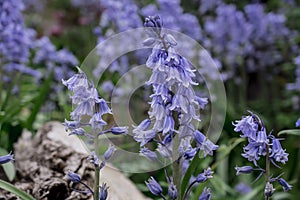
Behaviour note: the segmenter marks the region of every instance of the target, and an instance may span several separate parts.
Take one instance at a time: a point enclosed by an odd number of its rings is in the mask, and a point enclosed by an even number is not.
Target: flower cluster
[[[246,158],[253,163],[256,168],[249,166],[236,167],[237,175],[244,174],[250,174],[255,170],[262,171],[259,177],[264,173],[266,174],[268,182],[267,182],[265,190],[265,196],[268,197],[272,196],[274,190],[272,183],[276,181],[283,186],[284,191],[288,191],[292,188],[286,181],[279,176],[275,178],[270,178],[270,167],[268,163],[265,170],[258,163],[261,157],[265,157],[267,163],[271,162],[275,167],[279,167],[278,164],[279,163],[285,164],[288,160],[288,154],[285,149],[282,148],[280,141],[282,139],[274,137],[271,133],[267,135],[266,128],[261,120],[256,114],[250,113],[250,115],[244,117],[240,120],[237,120],[233,125],[235,126],[234,131],[243,133],[239,137],[246,138],[248,143],[243,149],[242,156]]]
[[[188,60],[177,53],[175,47],[178,44],[173,36],[164,32],[162,24],[162,19],[158,16],[151,16],[145,19],[144,27],[150,37],[144,41],[144,45],[149,46],[153,46],[152,52],[145,65],[152,70],[152,74],[149,80],[146,84],[151,85],[153,89],[153,94],[149,96],[151,98],[149,114],[149,118],[144,120],[137,126],[135,126],[133,131],[135,140],[140,143],[141,149],[140,153],[151,161],[159,161],[158,156],[182,164],[194,158],[199,149],[205,155],[213,155],[213,151],[219,147],[214,144],[204,135],[193,126],[192,121],[200,121],[199,110],[203,108],[208,101],[206,98],[202,98],[196,95],[192,87],[198,84],[192,79],[196,76],[192,67]],[[151,187],[153,179],[147,184],[151,192],[155,195],[162,196],[160,189],[153,192],[153,188],[160,188],[158,187]],[[157,143],[157,153],[148,149],[146,146],[153,142]],[[173,178],[166,176],[169,185],[169,189],[173,191],[178,185],[174,187]],[[173,194],[176,192],[169,192],[170,199],[175,199]],[[196,146],[192,147],[192,140],[196,140]],[[204,182],[206,179],[198,182]],[[176,142],[178,145],[174,146]],[[211,176],[206,177],[211,178]]]
[[[62,80],[63,83],[68,89],[72,93],[71,97],[72,103],[75,107],[71,114],[71,121],[65,120],[64,124],[69,135],[73,135],[84,136],[89,139],[94,139],[94,147],[95,151],[92,152],[88,158],[88,159],[94,166],[96,171],[100,171],[105,165],[106,161],[110,159],[116,149],[111,143],[108,148],[104,154],[102,162],[99,160],[97,151],[98,147],[98,136],[104,134],[111,133],[117,135],[123,134],[127,134],[127,127],[112,127],[106,130],[103,129],[107,125],[107,121],[103,120],[103,115],[112,113],[106,102],[98,93],[92,82],[88,80],[85,73],[78,68],[79,72],[67,80]],[[93,191],[94,196],[96,192],[105,200],[107,196],[107,188],[105,184],[104,186],[100,187],[100,191]],[[89,133],[87,130],[88,126],[91,131]]]
[[[25,66],[29,59],[31,45],[35,35],[35,32],[31,29],[27,29],[24,24],[22,13],[24,6],[21,0],[13,0],[11,1],[0,1],[0,8],[1,11],[0,16],[0,59],[1,65],[5,65],[1,68],[7,73],[10,74],[18,71],[22,73],[31,75],[37,78],[41,78],[41,73],[38,71]]]
[[[263,5],[259,3],[246,5],[243,11],[239,10],[234,4],[226,4],[221,1],[213,1],[209,3],[207,2],[199,8],[204,11],[215,8],[216,12],[216,17],[214,18],[207,16],[204,21],[204,32],[207,36],[202,40],[204,46],[216,54],[217,58],[221,59],[223,64],[231,68],[233,67],[246,66],[247,72],[253,72],[263,68],[275,66],[287,58],[283,58],[280,47],[283,42],[290,44],[292,54],[296,52],[297,46],[293,45],[293,41],[297,35],[297,33],[287,28],[285,24],[286,19],[283,13],[265,12]]]

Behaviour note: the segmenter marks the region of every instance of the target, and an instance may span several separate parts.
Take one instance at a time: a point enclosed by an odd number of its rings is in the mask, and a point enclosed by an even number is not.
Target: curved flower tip
[[[4,156],[0,156],[0,164],[4,164],[10,162],[10,161],[14,161],[14,157],[12,156],[14,156],[11,151],[9,154]]]
[[[147,183],[146,181],[146,184],[151,193],[157,196],[160,196],[161,195],[163,190],[162,189],[162,188],[156,180],[152,177],[150,177],[148,181]]]
[[[78,183],[82,180],[81,179],[79,175],[75,173],[70,170],[68,170],[64,178],[67,180],[68,180],[74,183]]]

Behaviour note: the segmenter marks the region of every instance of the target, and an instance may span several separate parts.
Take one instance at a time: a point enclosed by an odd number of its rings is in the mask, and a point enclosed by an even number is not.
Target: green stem
[[[173,152],[172,150],[173,155],[172,166],[172,172],[174,184],[176,187],[178,193],[178,197],[181,197],[181,170],[178,151],[179,143],[179,139],[177,135],[173,140]]]
[[[94,190],[94,200],[98,200],[99,198],[99,191],[100,175],[100,170],[99,165],[97,166],[95,166],[95,173]],[[95,138],[94,139],[94,143],[95,153],[97,157],[98,155],[98,147],[99,143],[98,138],[98,132],[95,131],[94,134]]]
[[[269,152],[269,147],[270,146],[266,145],[266,174],[265,172],[266,176],[266,185],[270,180],[270,167]],[[265,196],[265,200],[269,200],[269,197],[267,196]]]

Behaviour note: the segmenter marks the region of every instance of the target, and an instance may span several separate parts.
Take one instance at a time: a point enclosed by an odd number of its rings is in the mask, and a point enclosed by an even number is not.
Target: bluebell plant
[[[196,156],[198,151],[202,152],[204,156],[213,155],[213,151],[219,147],[212,143],[205,135],[195,128],[192,122],[200,122],[199,111],[208,103],[208,99],[196,96],[192,86],[199,84],[193,80],[196,76],[191,64],[187,59],[176,52],[177,40],[170,34],[164,32],[162,19],[158,16],[150,16],[145,19],[144,27],[149,37],[142,43],[146,46],[152,46],[152,52],[145,65],[152,70],[152,74],[149,80],[146,84],[152,86],[153,92],[150,96],[151,100],[150,103],[149,117],[133,128],[134,138],[141,145],[140,154],[152,161],[161,162],[172,161],[172,174],[168,174],[166,167],[164,168],[166,178],[168,185],[168,195],[170,199],[187,199],[192,186],[197,183],[202,183],[211,178],[213,173],[210,168],[199,174],[194,181],[192,181],[186,191],[181,192],[180,189],[183,171],[183,167],[187,165]],[[166,198],[161,186],[152,176],[146,183],[151,193],[164,199]],[[151,144],[157,144],[156,152],[151,149]],[[191,145],[194,140],[195,146]]]
[[[116,149],[111,143],[100,161],[99,148],[99,136],[105,134],[111,133],[116,135],[127,134],[127,127],[117,127],[117,126],[105,129],[107,122],[103,118],[104,115],[112,113],[106,102],[98,93],[92,82],[88,80],[87,76],[82,70],[78,68],[79,72],[67,80],[61,80],[71,93],[72,104],[74,105],[74,110],[70,113],[71,121],[65,120],[64,124],[70,135],[74,135],[81,136],[93,141],[93,145],[94,151],[89,155],[88,159],[94,167],[95,171],[95,181],[93,190],[81,181],[79,175],[71,171],[67,172],[66,178],[72,182],[83,184],[86,188],[86,190],[74,190],[80,193],[89,193],[93,194],[95,200],[106,200],[108,193],[108,188],[105,184],[99,187],[100,171],[105,165],[108,160],[112,157]]]
[[[266,183],[264,192],[264,196],[266,200],[270,199],[273,194],[275,190],[273,184],[276,182],[280,184],[285,192],[291,190],[293,186],[289,185],[282,177],[283,173],[275,177],[271,174],[271,164],[278,168],[282,168],[278,165],[285,164],[288,160],[288,154],[285,149],[282,148],[280,141],[284,139],[280,138],[276,138],[271,132],[268,134],[265,126],[261,119],[257,115],[250,112],[250,114],[244,117],[240,120],[234,121],[236,122],[232,124],[235,126],[234,131],[243,133],[239,136],[246,139],[247,139],[248,144],[243,147],[243,151],[242,156],[254,164],[253,165],[238,167],[237,165],[235,168],[237,172],[236,175],[245,174],[250,174],[255,170],[261,172],[257,178],[258,180],[264,173],[266,178]],[[262,167],[259,161],[262,156],[265,160],[265,167]]]

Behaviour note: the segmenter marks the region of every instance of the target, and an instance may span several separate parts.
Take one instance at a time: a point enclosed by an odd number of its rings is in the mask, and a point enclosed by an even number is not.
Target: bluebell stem
[[[9,162],[14,161],[13,155],[14,156],[11,151],[10,153],[4,156],[0,156],[0,164],[4,164]]]
[[[244,152],[243,151],[242,156],[246,158],[254,164],[261,172],[257,179],[260,178],[263,173],[265,173],[266,179],[265,194],[265,199],[269,199],[273,194],[275,190],[272,183],[278,180],[279,184],[283,186],[285,191],[291,190],[291,186],[281,178],[271,178],[270,173],[270,163],[272,163],[275,167],[279,167],[276,162],[284,164],[288,161],[288,154],[285,149],[283,149],[280,143],[280,139],[277,138],[270,133],[268,136],[266,133],[266,128],[260,118],[256,115],[250,112],[250,115],[244,117],[240,120],[233,124],[235,127],[234,132],[242,132],[242,135],[239,136],[247,139],[248,145],[243,148]],[[250,166],[245,166],[241,167],[236,167],[237,175],[242,174],[248,174],[253,172],[254,168]],[[265,157],[266,163],[265,169],[263,169],[257,164],[261,157]]]
[[[199,200],[210,200],[211,198],[211,193],[210,188],[205,187],[202,192],[198,199]]]
[[[204,152],[204,156],[211,155],[212,157],[214,151],[219,147],[212,143],[208,138],[195,128],[192,123],[196,121],[200,121],[200,117],[197,111],[204,108],[207,103],[207,99],[197,96],[192,87],[199,84],[193,80],[196,75],[189,61],[177,53],[176,48],[177,42],[173,36],[164,32],[162,19],[158,16],[150,16],[145,19],[144,25],[149,38],[144,41],[144,45],[153,45],[152,52],[145,65],[152,70],[152,74],[150,78],[145,84],[151,85],[153,89],[153,94],[149,95],[151,99],[150,103],[149,118],[142,121],[139,125],[135,126],[133,131],[135,140],[143,147],[149,143],[153,142],[157,143],[157,151],[162,157],[172,161],[172,173],[174,180],[173,184],[177,187],[178,197],[182,198],[180,192],[181,180],[181,168],[185,160],[190,161],[195,157],[198,151]],[[151,160],[157,159],[154,153],[145,148],[141,148],[141,154]],[[194,138],[196,141],[196,147],[192,146]],[[169,177],[166,175],[167,182],[170,184]]]
[[[101,97],[99,95],[93,83],[88,80],[84,72],[78,68],[79,72],[67,80],[62,80],[62,83],[71,91],[71,95],[72,103],[76,108],[71,112],[71,121],[65,120],[66,131],[69,131],[69,135],[76,135],[85,136],[89,139],[93,139],[94,143],[94,147],[95,151],[91,153],[88,159],[94,166],[95,170],[95,176],[94,191],[89,189],[94,196],[94,200],[98,200],[102,195],[101,199],[106,199],[107,193],[107,187],[102,187],[103,194],[99,194],[99,187],[100,171],[105,165],[107,160],[111,158],[113,154],[116,149],[111,144],[103,155],[104,160],[101,163],[97,154],[98,146],[98,136],[103,134],[110,133],[117,135],[123,134],[127,134],[127,127],[113,127],[107,130],[103,130],[104,126],[108,123],[102,119],[103,115],[112,113],[105,100]],[[81,182],[79,182],[88,188],[88,186]],[[90,129],[90,133],[86,131]]]

